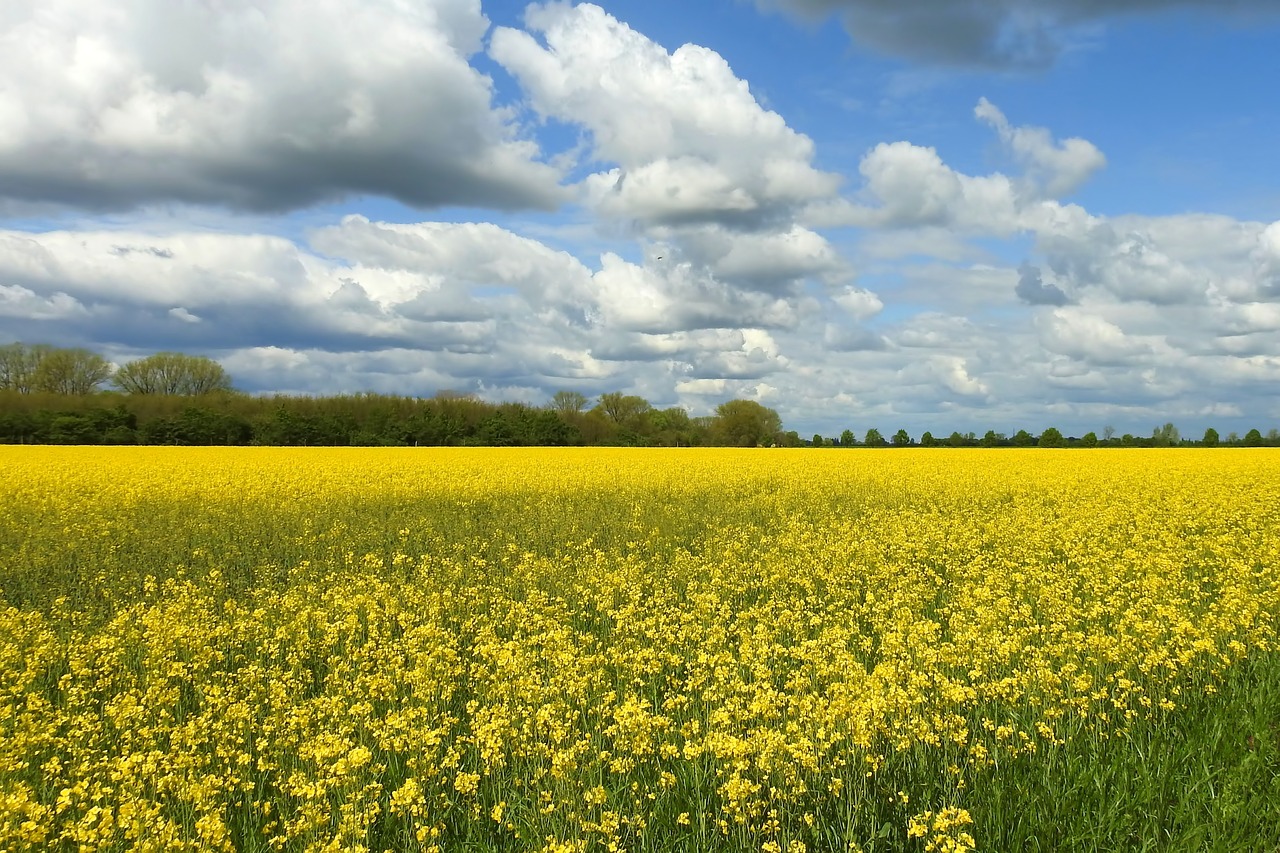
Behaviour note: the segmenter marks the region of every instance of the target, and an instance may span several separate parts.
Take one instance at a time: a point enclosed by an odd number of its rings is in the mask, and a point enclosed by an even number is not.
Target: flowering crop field
[[[746,851],[1276,849],[1280,828],[1280,452],[1265,450],[794,450],[8,448],[0,448],[0,849]]]

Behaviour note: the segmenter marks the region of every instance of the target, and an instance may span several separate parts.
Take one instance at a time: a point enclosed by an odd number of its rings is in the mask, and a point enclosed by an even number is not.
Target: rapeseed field
[[[1280,825],[1280,452],[1265,450],[806,450],[0,448],[0,850],[272,850],[753,851],[1275,849]]]

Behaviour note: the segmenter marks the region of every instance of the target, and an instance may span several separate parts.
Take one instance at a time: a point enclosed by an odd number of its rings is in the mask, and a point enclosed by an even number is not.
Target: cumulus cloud
[[[1103,365],[1131,365],[1152,353],[1152,346],[1147,342],[1133,338],[1116,325],[1101,317],[1078,308],[1056,308],[1039,326],[1043,344],[1049,351],[1059,353],[1087,363]]]
[[[672,53],[590,3],[532,5],[525,14],[528,31],[497,27],[491,39],[489,54],[517,78],[535,110],[542,116],[581,125],[590,132],[594,159],[616,165],[588,176],[584,186],[589,204],[606,215],[647,225],[673,225],[710,222],[752,226],[789,216],[796,207],[834,194],[840,178],[813,168],[814,145],[809,138],[789,128],[781,116],[760,106],[747,85],[715,51],[688,43]]]
[[[1216,14],[1239,12],[1275,13],[1277,7],[1269,0],[984,0],[980,2],[958,2],[954,0],[913,0],[909,3],[886,0],[756,0],[762,8],[780,8],[811,18],[839,14],[851,38],[859,43],[882,52],[911,59],[941,64],[991,67],[1040,68],[1050,65],[1079,37],[1081,27],[1124,15],[1147,14],[1193,6]]]
[[[629,262],[611,252],[601,257],[601,268],[593,277],[595,307],[593,316],[604,325],[632,331],[655,332],[737,327],[787,327],[796,325],[799,310],[792,301],[765,293],[738,291],[687,263],[661,267],[647,267]]]
[[[958,173],[945,164],[934,148],[900,141],[876,145],[861,161],[859,169],[866,182],[865,192],[876,204],[872,207],[853,207],[848,210],[847,223],[866,227],[913,228],[940,226],[972,233],[1011,234],[1019,226],[1019,204],[1012,180],[1001,174],[975,177]]]
[[[383,223],[354,215],[312,233],[310,246],[261,235],[187,232],[164,235],[109,231],[25,233],[0,231],[0,279],[11,282],[0,289],[0,338],[60,340],[67,334],[124,352],[174,349],[235,355],[235,365],[249,364],[247,353],[265,353],[267,360],[247,373],[249,385],[282,371],[271,390],[325,390],[319,378],[330,369],[328,390],[351,390],[379,363],[371,354],[398,353],[388,371],[413,385],[402,391],[433,392],[421,383],[439,381],[438,387],[500,387],[512,395],[533,395],[564,380],[619,384],[619,374],[674,398],[673,383],[690,379],[753,380],[785,369],[789,361],[766,328],[793,328],[804,315],[798,302],[762,291],[741,292],[688,264],[640,265],[607,252],[593,269],[566,253],[488,223]],[[362,366],[355,374],[335,369],[333,355],[345,353]],[[407,353],[415,353],[428,372],[401,369]],[[391,380],[385,377],[364,387],[385,390]],[[145,251],[119,251],[120,246],[145,246]]]
[[[102,3],[95,0],[8,0],[0,35],[0,200],[117,209],[168,201],[221,205],[236,209],[281,210],[351,195],[382,194],[415,206],[478,205],[505,208],[554,206],[563,196],[557,171],[540,161],[536,144],[520,137],[508,114],[492,104],[492,82],[468,64],[488,26],[477,0],[446,0],[295,3],[290,0],[177,3],[166,0]]]
[[[1056,143],[1046,128],[1026,126],[1013,127],[1002,112],[986,98],[981,98],[974,114],[995,129],[1001,139],[1023,166],[1039,197],[1059,198],[1074,191],[1107,164],[1105,156],[1089,141],[1074,137]]]
[[[1069,303],[1069,298],[1056,284],[1043,282],[1041,271],[1039,267],[1024,263],[1019,269],[1019,279],[1015,289],[1017,296],[1025,302],[1032,305],[1050,305],[1061,306]]]
[[[1055,199],[1074,190],[1105,165],[1105,156],[1090,142],[1075,137],[1057,142],[1046,128],[1012,125],[998,108],[983,97],[975,109],[975,116],[991,126],[1023,172],[1012,177],[999,173],[971,177],[948,167],[935,149],[905,141],[878,144],[864,156],[858,168],[866,183],[861,194],[871,205],[828,206],[823,217],[825,222],[900,229],[946,229],[953,234],[1008,236],[1020,230],[1035,229],[1038,224],[1071,217]]]

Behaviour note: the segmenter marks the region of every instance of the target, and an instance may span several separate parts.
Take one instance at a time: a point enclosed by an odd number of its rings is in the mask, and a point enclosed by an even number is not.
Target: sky
[[[800,433],[1044,430],[1146,433],[1168,421],[1188,435],[1280,427],[1280,5],[1272,0],[603,0],[598,4],[436,0],[6,0],[0,7],[0,340],[92,348],[118,364],[165,349],[213,357],[250,393],[432,395],[445,390],[541,405],[558,390],[631,393],[702,416],[730,398],[759,400]]]

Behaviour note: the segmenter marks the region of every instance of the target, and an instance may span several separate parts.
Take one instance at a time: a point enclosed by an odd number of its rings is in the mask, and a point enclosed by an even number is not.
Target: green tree
[[[864,439],[864,444],[868,447],[882,447],[887,446],[887,443],[878,429],[872,428],[867,430]]]
[[[1218,447],[1220,440],[1218,432],[1213,427],[1208,427],[1205,432],[1201,443],[1206,447]]]
[[[1060,448],[1065,446],[1065,440],[1061,432],[1057,428],[1051,427],[1044,430],[1038,441],[1038,446],[1052,448]]]
[[[750,447],[773,443],[775,436],[782,430],[782,422],[777,412],[755,401],[738,399],[728,401],[718,406],[712,424],[712,437],[718,443],[729,446]]]
[[[652,405],[642,397],[631,395],[624,395],[619,392],[612,392],[600,395],[596,409],[609,421],[621,428],[639,430],[644,424],[644,419]]]
[[[947,441],[950,446],[955,447],[960,447],[965,445],[965,437],[957,431],[954,431],[949,437]]]
[[[9,390],[24,394],[29,394],[36,390],[36,379],[40,363],[53,348],[46,345],[29,345],[19,342],[15,342],[0,347],[0,390]]]
[[[1245,446],[1252,447],[1258,447],[1263,445],[1263,438],[1259,430],[1255,428],[1249,430],[1246,434],[1243,442]]]
[[[843,447],[852,447],[857,443],[855,434],[850,429],[846,429],[841,433],[840,440],[840,445]]]
[[[988,430],[984,435],[981,441],[982,446],[987,447],[998,447],[1004,440],[1004,436],[992,430]]]
[[[909,447],[912,443],[912,439],[905,429],[900,429],[894,434],[892,441],[895,446],[900,447]]]
[[[213,359],[174,352],[161,352],[125,364],[118,369],[112,378],[113,384],[126,393],[140,395],[196,396],[217,392],[227,392],[232,390],[231,380],[224,368]]]
[[[793,448],[797,448],[803,446],[803,441],[799,436],[797,431],[791,430],[781,434],[779,438],[779,443],[782,447]]]
[[[1036,438],[1025,430],[1018,430],[1012,438],[1013,445],[1019,447],[1030,447],[1036,443]]]
[[[930,431],[925,431],[922,435],[920,442],[921,447],[934,447],[937,443],[936,439]]]
[[[584,395],[576,391],[568,390],[559,390],[551,397],[550,408],[561,415],[567,415],[581,413],[586,407],[588,400]]]
[[[1088,448],[1094,448],[1098,446],[1099,442],[1098,436],[1094,432],[1090,431],[1083,436],[1080,441],[1080,446]]]
[[[1179,443],[1180,437],[1178,429],[1171,423],[1165,423],[1165,424],[1153,430],[1152,439],[1153,445],[1157,447],[1168,447],[1173,446]]]
[[[111,365],[101,356],[86,349],[76,348],[72,349],[51,349],[40,358],[34,377],[34,390],[61,395],[86,395],[94,392],[112,375]]]
[[[823,436],[815,433],[811,441],[811,446],[816,447],[822,447],[826,444],[825,440]]]

